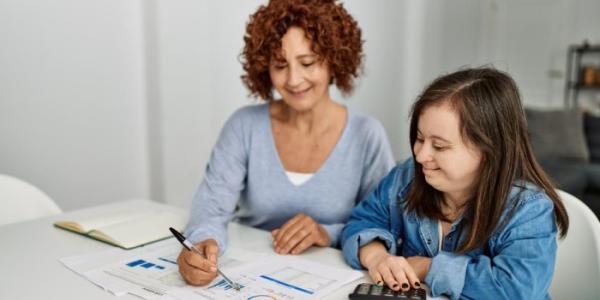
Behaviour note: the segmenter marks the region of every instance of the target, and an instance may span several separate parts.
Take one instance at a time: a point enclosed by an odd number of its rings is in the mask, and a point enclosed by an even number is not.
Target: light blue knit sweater
[[[337,246],[340,233],[355,204],[363,198],[394,165],[391,149],[382,125],[373,118],[348,111],[347,123],[337,144],[319,170],[306,182],[298,186],[293,185],[289,180],[279,158],[273,139],[268,103],[243,107],[234,113],[225,124],[213,150],[202,181],[194,195],[190,217],[185,232],[188,239],[194,243],[210,238],[217,240],[222,254],[226,247],[226,224],[233,219],[239,223],[267,230],[278,228],[298,213],[305,213],[323,225],[329,234],[332,246]]]

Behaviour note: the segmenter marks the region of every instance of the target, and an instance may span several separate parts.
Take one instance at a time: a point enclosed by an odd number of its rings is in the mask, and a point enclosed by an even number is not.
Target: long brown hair
[[[426,108],[447,100],[459,115],[461,135],[481,150],[482,156],[477,187],[464,211],[469,216],[464,219],[468,234],[456,251],[463,253],[483,246],[489,239],[501,220],[502,214],[508,204],[508,197],[513,184],[521,180],[532,183],[543,189],[554,203],[554,211],[561,237],[565,237],[569,224],[568,215],[549,178],[540,166],[533,153],[528,136],[527,125],[517,86],[509,75],[491,68],[476,68],[462,70],[435,79],[418,98],[412,107],[410,127],[410,143],[414,146],[417,136],[419,118]],[[442,212],[443,194],[426,183],[421,166],[417,163],[413,149],[413,158],[415,165],[415,176],[407,200],[407,211],[415,211],[418,215],[443,220],[447,220]]]

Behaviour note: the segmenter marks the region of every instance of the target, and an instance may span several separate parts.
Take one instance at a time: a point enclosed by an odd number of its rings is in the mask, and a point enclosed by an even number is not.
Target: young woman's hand
[[[178,257],[177,262],[179,267],[179,271],[186,282],[191,285],[200,286],[210,283],[217,275],[217,261],[219,249],[217,242],[213,239],[208,239],[196,244],[195,247],[203,253],[206,258],[184,248],[183,248]]]
[[[283,254],[299,254],[314,245],[323,247],[330,245],[330,238],[327,232],[322,226],[309,216],[301,213],[289,220],[280,228],[272,231],[273,241],[273,246],[276,253]]]
[[[369,274],[374,282],[380,285],[384,283],[389,287],[396,291],[403,290],[407,290],[411,287],[416,288],[420,288],[420,281],[412,266],[403,256],[395,256],[388,253],[384,245],[378,241],[374,241],[360,248],[359,253],[360,260],[363,266],[368,269]]]

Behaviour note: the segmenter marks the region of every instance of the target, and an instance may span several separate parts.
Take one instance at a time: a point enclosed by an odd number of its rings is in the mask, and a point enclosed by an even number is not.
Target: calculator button
[[[426,297],[426,293],[424,289],[414,289],[412,295],[411,294],[411,299],[425,299]]]
[[[382,293],[383,296],[390,297],[394,297],[395,295],[394,296],[394,291],[388,288],[385,288]]]
[[[377,296],[382,295],[383,289],[381,286],[373,285],[375,286],[372,286],[369,294],[371,295],[375,295]]]
[[[368,284],[362,284],[358,286],[356,293],[358,294],[365,295],[369,293],[370,285]]]

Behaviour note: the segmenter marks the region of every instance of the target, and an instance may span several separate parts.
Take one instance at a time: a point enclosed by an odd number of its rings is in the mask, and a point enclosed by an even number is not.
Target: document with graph
[[[327,295],[344,285],[362,277],[363,273],[347,268],[336,268],[316,263],[294,256],[283,256],[254,252],[232,247],[219,260],[219,268],[232,279],[243,286],[240,291],[234,290],[219,276],[206,287],[195,287],[186,284],[179,273],[176,259],[182,247],[174,239],[170,239],[130,251],[111,249],[98,253],[61,259],[66,266],[100,287],[117,296],[131,294],[147,300],[166,299],[206,299],[222,300],[227,299],[276,300],[317,299]]]
[[[332,267],[316,263],[294,256],[270,256],[262,259],[240,265],[228,270],[228,276],[243,287],[238,291],[233,289],[224,280],[219,279],[204,288],[195,288],[187,287],[179,289],[170,293],[174,297],[181,299],[212,299],[216,300],[229,299],[276,300],[311,299],[319,299],[331,293],[344,285],[362,277],[363,273],[349,269]]]
[[[174,290],[188,287],[178,272],[177,257],[182,247],[173,237],[171,239],[128,251],[116,248],[90,254],[59,259],[65,266],[107,291],[117,296],[131,294],[144,299],[174,299],[169,293]],[[219,266],[223,271],[241,265],[246,262],[259,259],[266,254],[230,247],[224,255],[219,258]]]

